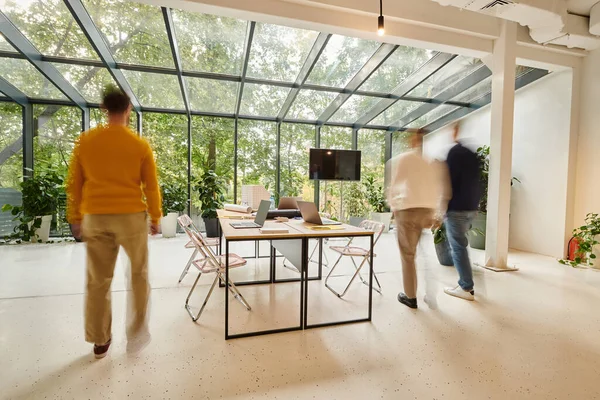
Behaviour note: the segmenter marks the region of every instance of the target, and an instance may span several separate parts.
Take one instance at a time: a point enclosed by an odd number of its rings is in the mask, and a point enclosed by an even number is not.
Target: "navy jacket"
[[[448,211],[477,211],[482,192],[482,188],[480,176],[480,164],[476,154],[469,149],[458,143],[448,152],[447,161],[451,183],[452,193],[452,197],[448,204]]]

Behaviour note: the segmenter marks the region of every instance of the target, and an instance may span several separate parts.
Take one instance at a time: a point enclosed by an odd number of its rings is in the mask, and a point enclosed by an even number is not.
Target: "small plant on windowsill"
[[[600,235],[600,219],[599,214],[593,213],[586,214],[585,224],[573,230],[573,238],[577,243],[578,248],[574,253],[573,260],[567,259],[558,260],[562,265],[569,265],[573,267],[579,267],[583,264],[586,264],[591,267],[597,256],[594,252],[594,247],[600,243],[598,240],[598,235]]]

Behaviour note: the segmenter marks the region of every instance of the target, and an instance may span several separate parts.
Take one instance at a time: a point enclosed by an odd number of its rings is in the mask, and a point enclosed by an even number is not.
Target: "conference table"
[[[268,233],[261,233],[259,228],[243,229],[235,229],[229,223],[238,220],[248,220],[252,217],[246,214],[223,210],[218,210],[218,214],[221,231],[225,244],[225,254],[229,254],[230,243],[268,241],[270,245],[269,280],[262,280],[239,282],[233,282],[238,286],[248,285],[290,283],[296,282],[300,283],[300,309],[297,325],[289,327],[231,334],[229,330],[229,290],[225,290],[225,340],[300,330],[329,326],[371,321],[372,317],[373,259],[374,232],[345,224],[328,227],[324,227],[308,223],[301,220],[290,220],[286,222],[279,222],[272,220],[267,220],[263,228],[285,228],[288,232]],[[309,281],[322,279],[322,264],[323,240],[333,238],[350,238],[352,237],[365,237],[370,238],[370,248],[368,304],[368,315],[364,318],[330,321],[310,324],[308,320],[309,310]],[[277,251],[299,271],[299,278],[276,279],[276,263]],[[312,238],[318,240],[319,250],[319,269],[318,276],[310,278],[308,273],[309,259],[309,242]],[[225,257],[226,263],[225,267],[226,281],[229,282],[229,257]],[[339,300],[333,293],[331,299]]]

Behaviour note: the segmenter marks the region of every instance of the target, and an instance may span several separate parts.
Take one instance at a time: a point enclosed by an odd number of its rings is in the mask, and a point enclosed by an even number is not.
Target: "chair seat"
[[[204,238],[205,243],[206,241],[207,246],[211,247],[218,246],[220,243],[220,239],[218,238]],[[189,241],[185,244],[185,248],[195,248],[195,244],[191,241]]]
[[[202,258],[194,261],[193,264],[203,273],[209,273],[214,272],[220,269],[220,268],[224,269],[226,261],[226,255],[220,255],[215,257],[221,265],[215,265],[211,258]],[[247,261],[243,258],[235,254],[229,254],[229,268],[235,268],[240,267],[246,265]]]
[[[346,256],[350,256],[363,257],[368,255],[369,251],[366,249],[358,247],[335,246],[330,246],[329,249],[336,252]],[[376,256],[374,253],[374,257]]]

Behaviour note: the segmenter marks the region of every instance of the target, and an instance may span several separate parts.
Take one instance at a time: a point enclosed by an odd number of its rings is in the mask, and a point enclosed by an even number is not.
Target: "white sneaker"
[[[470,291],[471,292],[463,290],[460,286],[457,286],[452,288],[449,287],[444,289],[444,292],[449,295],[467,300],[471,301],[475,301],[474,290]]]

